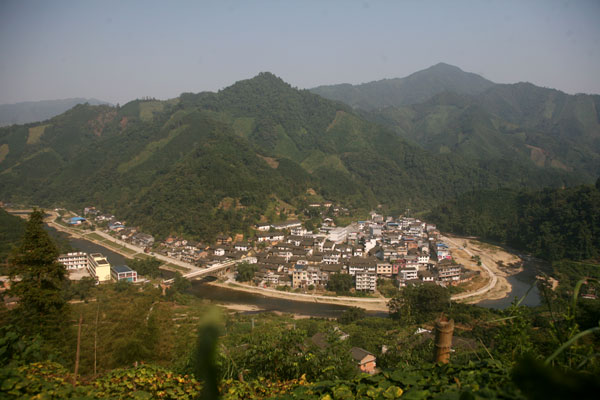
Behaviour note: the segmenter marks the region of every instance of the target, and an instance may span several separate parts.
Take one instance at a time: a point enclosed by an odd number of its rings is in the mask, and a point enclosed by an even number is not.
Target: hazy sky
[[[600,93],[600,1],[525,1],[305,1],[59,1],[0,0],[0,103],[74,97],[93,97],[115,103],[146,96],[164,99],[177,96],[182,92],[214,91],[263,71],[271,71],[294,86],[305,88],[334,83],[361,83],[386,78],[401,77],[440,62],[446,62],[499,83],[524,81],[569,92]]]

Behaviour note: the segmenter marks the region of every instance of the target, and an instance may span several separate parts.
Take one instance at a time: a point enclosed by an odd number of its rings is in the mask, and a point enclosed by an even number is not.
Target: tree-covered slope
[[[538,257],[553,261],[565,258],[575,260],[596,258],[600,256],[600,179],[596,186],[586,185],[564,189],[548,189],[537,192],[518,192],[509,190],[476,192],[463,195],[456,199],[434,209],[428,217],[439,224],[440,229],[457,233],[480,236],[484,238],[504,242],[515,247],[532,253]]]
[[[25,227],[24,221],[19,217],[8,214],[7,212],[0,208],[0,265],[4,264],[13,247],[17,244],[23,235]]]
[[[400,138],[394,130],[365,120],[344,104],[327,100],[308,91],[295,89],[272,74],[262,73],[252,79],[241,81],[217,93],[182,94],[179,98],[166,101],[137,100],[120,107],[80,105],[42,124],[17,125],[0,129],[0,196],[1,200],[48,206],[61,204],[73,208],[93,204],[151,232],[164,236],[173,233],[208,239],[221,232],[246,232],[273,204],[282,200],[293,206],[302,206],[309,188],[328,199],[353,207],[368,208],[380,204],[392,210],[426,210],[442,201],[472,190],[503,187],[538,187],[544,184],[559,186],[570,182],[568,176],[555,175],[543,180],[541,167],[525,175],[509,163],[483,167],[450,154],[432,154]]]
[[[460,95],[448,92],[439,94],[424,103],[400,108],[393,107],[369,113],[361,113],[367,118],[395,129],[397,133],[434,153],[453,153],[466,160],[475,160],[484,168],[509,161],[513,168],[519,168],[526,174],[536,174],[536,166],[546,171],[539,176],[551,184],[552,176],[575,182],[591,182],[600,172],[600,117],[597,111],[600,100],[600,96],[583,95],[571,96],[555,90],[542,88],[529,84],[497,85],[476,96]]]
[[[357,85],[344,84],[321,86],[311,89],[312,92],[329,99],[344,102],[352,107],[367,110],[371,110],[389,107],[397,107],[424,102],[433,96],[442,92],[447,91],[464,94],[479,94],[495,84],[476,74],[465,72],[457,67],[442,63],[433,66],[403,78],[386,79]]]

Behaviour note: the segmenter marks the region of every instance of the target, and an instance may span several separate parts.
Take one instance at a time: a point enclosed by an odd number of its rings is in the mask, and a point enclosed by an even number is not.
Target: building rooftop
[[[117,273],[122,273],[133,272],[133,270],[129,267],[126,265],[122,265],[118,266],[115,266],[111,267],[112,270]]]

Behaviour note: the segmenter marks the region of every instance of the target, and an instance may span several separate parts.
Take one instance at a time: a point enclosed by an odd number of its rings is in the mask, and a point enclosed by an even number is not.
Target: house
[[[377,274],[373,272],[355,272],[355,286],[356,290],[365,291],[369,291],[373,292],[376,290],[377,278]]]
[[[440,264],[442,265],[438,265],[438,275],[440,281],[458,281],[460,278],[461,270],[461,266],[459,265],[446,264],[446,265]]]
[[[238,251],[248,251],[250,247],[248,243],[246,242],[238,242],[234,244],[234,249]]]
[[[380,275],[391,276],[393,272],[393,265],[387,262],[378,262],[377,265],[377,275]]]
[[[81,252],[70,252],[72,253],[61,254],[58,258],[58,262],[64,265],[67,270],[72,270],[79,269],[88,268],[88,257],[87,253]]]
[[[154,243],[155,240],[153,236],[148,234],[142,233],[138,233],[133,236],[133,240],[134,244],[137,244],[142,247],[152,247]]]
[[[266,233],[261,233],[257,234],[257,240],[259,243],[262,242],[278,242],[284,240],[285,236],[283,233],[277,232],[264,232]]]
[[[353,359],[355,360],[360,371],[365,372],[371,374],[375,374],[376,362],[376,357],[371,353],[364,349],[357,347],[352,347],[350,351]]]
[[[121,280],[127,281],[133,283],[137,282],[137,272],[125,265],[120,266],[115,266],[111,267],[111,277],[117,281],[123,281]]]
[[[272,224],[273,229],[278,230],[290,229],[297,228],[301,228],[302,226],[300,221],[298,220],[292,220],[283,222],[280,223]]]
[[[111,265],[103,255],[99,253],[93,253],[89,255],[88,262],[88,270],[91,276],[100,282],[111,281]]]
[[[81,217],[72,217],[71,219],[70,217],[69,224],[72,225],[80,225],[84,222],[88,222],[87,221],[85,218]]]
[[[255,227],[256,230],[265,232],[270,230],[271,226],[269,223],[262,223],[255,225]]]

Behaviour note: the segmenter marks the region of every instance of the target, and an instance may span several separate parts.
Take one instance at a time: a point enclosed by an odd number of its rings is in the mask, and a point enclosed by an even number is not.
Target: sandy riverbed
[[[506,277],[516,274],[522,271],[522,259],[500,247],[478,241],[479,240],[447,235],[453,242],[467,248],[475,255],[479,256],[482,262],[486,264],[497,278],[497,283],[492,289],[482,295],[470,298],[465,302],[472,303],[476,303],[482,300],[493,300],[505,298],[511,292],[512,288]],[[480,271],[481,275],[465,285],[466,291],[473,291],[482,287],[488,282],[490,278],[486,272],[463,250],[451,244],[449,241],[452,255],[456,262],[462,264],[468,269],[476,271]]]

